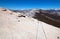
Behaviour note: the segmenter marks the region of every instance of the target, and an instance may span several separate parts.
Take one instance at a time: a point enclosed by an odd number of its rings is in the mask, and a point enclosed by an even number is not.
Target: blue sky
[[[0,0],[0,7],[2,7],[10,9],[24,9],[37,8],[42,8],[46,9],[55,8],[60,8],[60,0]]]

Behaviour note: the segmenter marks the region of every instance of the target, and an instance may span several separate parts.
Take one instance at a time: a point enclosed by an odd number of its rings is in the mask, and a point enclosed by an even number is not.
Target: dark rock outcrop
[[[42,21],[49,24],[54,26],[60,28],[60,16],[56,15],[56,13],[54,14],[50,14],[50,12],[46,11],[41,10],[43,11],[39,10],[41,12],[37,13],[37,11],[34,17],[36,19],[40,21]]]

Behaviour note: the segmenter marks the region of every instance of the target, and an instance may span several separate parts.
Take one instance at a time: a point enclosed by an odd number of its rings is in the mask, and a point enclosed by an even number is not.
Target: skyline
[[[60,0],[0,0],[0,7],[2,7],[10,9],[29,9],[40,8],[38,9],[42,8],[45,9],[56,8],[60,8]]]

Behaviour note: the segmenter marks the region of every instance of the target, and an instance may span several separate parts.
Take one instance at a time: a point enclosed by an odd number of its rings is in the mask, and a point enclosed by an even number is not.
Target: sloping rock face
[[[46,23],[54,26],[60,28],[60,20],[56,20],[58,19],[56,18],[60,18],[59,16],[56,16],[49,14],[37,13],[36,13],[34,17],[34,18],[38,20]],[[54,19],[55,17],[56,19]],[[50,16],[49,17],[49,15],[50,15]]]
[[[37,20],[33,18],[25,16],[22,14],[17,12],[17,13],[7,10],[7,11],[1,9],[0,12],[0,39],[60,39],[60,28],[57,28],[51,25],[45,23]]]
[[[37,9],[30,9],[28,10],[11,10],[14,12],[18,12],[24,14],[26,16],[31,17],[38,20],[46,23],[54,26],[60,28],[60,10],[51,9],[49,10]]]

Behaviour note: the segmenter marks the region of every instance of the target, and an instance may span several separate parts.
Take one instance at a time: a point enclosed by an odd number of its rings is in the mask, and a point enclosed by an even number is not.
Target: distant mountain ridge
[[[60,27],[60,10],[57,9],[57,10],[52,9],[48,10],[38,9],[34,9],[22,10],[12,10],[8,9],[0,8],[2,11],[6,11],[7,10],[12,12],[10,13],[14,12],[17,13],[21,13],[25,16],[31,17],[36,19],[40,21],[42,21],[51,25],[53,25],[57,27]]]

